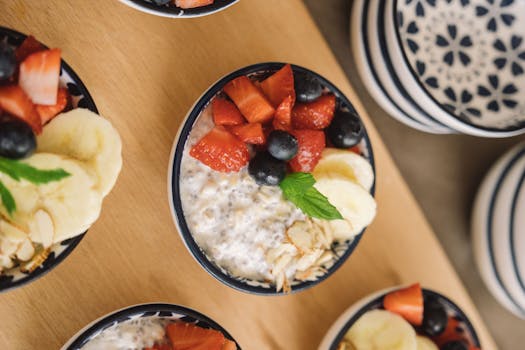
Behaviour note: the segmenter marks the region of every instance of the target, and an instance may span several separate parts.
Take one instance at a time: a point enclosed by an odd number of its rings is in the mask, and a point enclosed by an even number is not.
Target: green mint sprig
[[[308,173],[297,172],[289,174],[283,179],[279,185],[285,197],[310,217],[329,220],[344,219],[340,213],[329,201],[329,200],[314,187],[315,181],[314,177]]]

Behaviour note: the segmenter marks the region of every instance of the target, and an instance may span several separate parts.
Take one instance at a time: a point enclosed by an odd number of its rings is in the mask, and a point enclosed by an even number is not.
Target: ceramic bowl
[[[525,212],[525,170],[521,176],[516,187],[512,200],[510,223],[510,238],[511,256],[516,276],[517,276],[518,282],[523,293],[525,293],[525,254],[522,252],[525,252],[525,215],[521,214]]]
[[[21,272],[19,267],[12,268],[0,275],[0,293],[11,289],[16,288],[33,281],[49,272],[59,264],[72,252],[82,239],[85,233],[84,234],[53,245],[49,256],[42,265],[30,273]],[[87,89],[80,79],[70,66],[62,59],[61,65],[60,86],[67,87],[72,97],[72,104],[74,108],[80,107],[89,109],[93,112],[98,113],[96,106]],[[26,37],[26,35],[4,27],[0,27],[0,41],[5,41],[14,47],[19,46]]]
[[[525,47],[522,43],[525,31],[520,24],[525,20],[525,3],[521,1],[423,1],[396,1],[388,2],[385,15],[390,53],[395,60],[404,84],[427,108],[438,120],[459,131],[479,136],[500,137],[516,135],[525,132],[525,103],[519,97],[521,92],[525,91]]]
[[[133,8],[143,12],[163,17],[176,18],[185,18],[200,17],[213,14],[229,7],[240,0],[215,0],[213,4],[205,6],[189,9],[183,9],[178,7],[173,4],[161,5],[157,5],[154,0],[119,0],[123,3]]]
[[[383,300],[385,295],[392,291],[402,288],[402,286],[390,288],[374,293],[360,300],[348,308],[334,323],[330,328],[323,339],[318,349],[321,350],[337,350],[339,345],[344,338],[346,334],[355,322],[364,314],[369,311],[383,308]],[[444,305],[450,318],[453,317],[460,322],[460,327],[463,335],[472,342],[475,346],[479,347],[480,345],[477,334],[470,321],[463,311],[456,304],[446,297],[439,293],[428,289],[423,289],[423,294],[424,298],[434,298]]]
[[[220,325],[208,317],[194,310],[179,305],[159,303],[152,303],[148,304],[141,304],[128,307],[110,313],[94,321],[82,329],[67,342],[60,350],[79,350],[102,332],[107,329],[131,320],[143,319],[160,318],[171,321],[181,321],[195,324],[198,326],[219,331],[228,339],[235,341],[231,335]],[[241,350],[240,346],[237,343],[237,349]]]
[[[172,216],[184,243],[192,255],[203,268],[214,277],[223,283],[235,289],[248,293],[264,295],[278,295],[287,294],[281,291],[276,293],[275,287],[268,282],[251,280],[244,278],[235,277],[211,261],[199,246],[193,237],[186,221],[181,201],[179,183],[179,179],[181,168],[181,162],[185,145],[194,124],[213,97],[217,95],[229,81],[237,77],[245,75],[254,76],[261,79],[270,75],[281,68],[285,63],[270,62],[256,64],[239,69],[225,76],[211,86],[197,101],[191,109],[183,122],[175,139],[171,153],[168,174],[168,194]],[[318,284],[334,273],[348,258],[357,246],[364,230],[351,240],[344,242],[333,247],[337,260],[328,268],[326,273],[314,281],[308,281],[292,284],[292,293],[304,290]],[[331,91],[336,97],[339,106],[354,111],[354,107],[350,101],[338,88],[329,81],[315,72],[299,66],[292,65],[293,71],[309,74],[318,79],[324,87]],[[366,133],[359,146],[361,153],[367,158],[375,172],[373,152],[369,137]],[[371,195],[375,193],[375,183],[371,189]]]

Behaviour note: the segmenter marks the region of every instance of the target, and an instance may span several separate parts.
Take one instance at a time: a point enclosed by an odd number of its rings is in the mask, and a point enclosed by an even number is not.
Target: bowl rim
[[[259,286],[250,285],[224,273],[213,263],[208,259],[194,239],[184,218],[178,182],[180,174],[180,165],[185,144],[194,123],[202,111],[216,94],[223,90],[224,85],[236,77],[259,72],[275,72],[287,63],[280,62],[262,62],[243,67],[227,74],[209,87],[190,109],[180,126],[172,147],[168,170],[168,196],[172,217],[184,244],[196,261],[212,276],[224,284],[239,291],[259,295],[287,295],[305,290],[318,284],[338,270],[356,248],[366,228],[354,237],[343,255],[317,280],[302,282],[294,286],[291,292],[286,293],[282,291],[276,292],[274,288],[266,288]],[[325,78],[309,69],[291,63],[293,71],[313,75],[338,98],[344,106],[357,113],[352,103],[335,85]],[[370,191],[374,197],[376,186],[376,170],[371,142],[363,122],[364,132],[363,138],[370,163],[374,173],[374,183]]]
[[[0,277],[0,293],[6,292],[30,283],[44,276],[56,267],[70,255],[86,234],[87,229],[83,234],[55,244],[67,245],[68,247],[65,249],[48,264],[45,263],[25,277],[14,282],[2,281],[2,274]],[[75,83],[85,100],[85,105],[84,107],[97,114],[99,113],[95,103],[87,88],[77,74],[65,60],[61,58],[61,67],[71,78]],[[22,42],[22,41],[29,36],[13,29],[2,26],[0,26],[0,35],[4,35],[14,40]],[[5,283],[5,287],[1,286],[1,285]],[[49,47],[43,45],[46,49]]]
[[[116,324],[129,320],[129,317],[149,312],[161,313],[165,312],[176,313],[181,315],[188,316],[198,321],[204,322],[212,328],[221,332],[226,338],[235,342],[238,350],[241,350],[240,346],[230,333],[214,320],[198,311],[188,307],[169,303],[156,302],[152,303],[145,303],[132,305],[108,313],[94,320],[83,328],[63,345],[62,350],[74,350],[81,349],[89,338],[98,332],[106,329]]]
[[[216,0],[213,4],[195,8],[187,9],[183,9],[176,7],[175,8],[152,4],[142,0],[118,0],[122,3],[142,12],[168,18],[193,18],[206,16],[222,11],[238,2],[240,0]],[[222,2],[219,4],[216,2]]]
[[[511,256],[514,268],[515,273],[518,279],[521,288],[525,293],[525,271],[522,271],[518,262],[518,255],[517,248],[518,248],[516,244],[518,232],[516,221],[517,211],[520,205],[518,204],[520,200],[525,202],[525,171],[521,176],[519,180],[514,194],[512,199],[510,221],[509,223],[510,227],[510,236]]]
[[[390,292],[406,287],[405,285],[401,285],[380,290],[362,298],[353,304],[340,315],[328,330],[319,347],[319,350],[337,350],[337,347],[353,324],[365,313],[378,308],[376,306],[382,304],[383,298]],[[438,299],[443,302],[449,307],[454,310],[456,314],[464,323],[468,332],[472,335],[472,339],[475,346],[480,347],[480,342],[477,333],[470,320],[460,307],[449,298],[436,291],[422,287],[423,297],[429,297]]]

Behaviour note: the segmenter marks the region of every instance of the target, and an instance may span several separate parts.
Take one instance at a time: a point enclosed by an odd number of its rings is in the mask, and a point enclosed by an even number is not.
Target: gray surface
[[[377,105],[367,92],[357,73],[350,48],[349,29],[349,18],[352,0],[304,0],[307,6],[353,85],[392,155],[401,172],[419,203],[488,326],[500,349],[524,349],[525,339],[525,321],[518,319],[498,304],[485,287],[475,267],[470,246],[469,221],[472,202],[482,178],[493,162],[509,148],[524,138],[523,136],[507,139],[488,139],[459,135],[449,135],[439,136],[423,133],[409,128],[390,117]]]

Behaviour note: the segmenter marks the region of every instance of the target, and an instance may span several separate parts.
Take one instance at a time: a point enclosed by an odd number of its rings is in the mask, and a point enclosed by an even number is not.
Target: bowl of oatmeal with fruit
[[[235,4],[238,0],[119,0],[123,3],[131,7],[143,12],[163,17],[178,18],[186,18],[206,16],[223,10]]]
[[[173,146],[168,177],[168,192],[173,216],[184,243],[198,263],[217,279],[235,289],[256,294],[283,294],[306,289],[319,283],[339,268],[355,249],[365,228],[372,222],[376,212],[376,204],[374,199],[375,173],[372,148],[364,126],[351,103],[334,85],[321,76],[305,68],[284,63],[262,63],[240,69],[226,76],[210,87],[191,109],[180,129]]]

